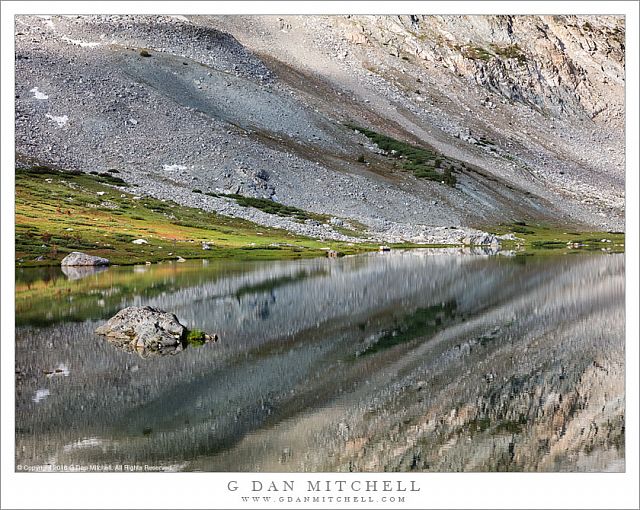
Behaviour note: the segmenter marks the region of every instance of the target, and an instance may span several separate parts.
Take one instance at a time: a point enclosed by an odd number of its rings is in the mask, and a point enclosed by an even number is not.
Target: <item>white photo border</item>
[[[2,70],[1,165],[1,279],[2,429],[1,488],[2,508],[361,508],[638,508],[638,356],[639,209],[638,122],[639,3],[630,1],[595,2],[587,1],[516,2],[512,1],[408,2],[356,2],[286,2],[192,2],[141,1],[135,2],[14,1],[1,3]],[[622,14],[626,16],[626,166],[626,472],[613,474],[539,473],[470,473],[466,474],[434,473],[317,474],[193,473],[162,474],[144,473],[118,474],[40,474],[15,472],[14,301],[15,272],[14,249],[14,14],[89,14],[93,13],[136,14],[410,14]],[[388,492],[395,497],[407,494],[404,502],[382,501],[383,493],[375,493],[375,501],[330,501],[303,503],[285,498],[311,495],[304,492],[270,494],[286,500],[272,503],[245,501],[240,496],[252,496],[251,481],[269,482],[286,480],[303,488],[309,481],[324,480],[415,482],[420,492]],[[240,490],[230,490],[230,482],[236,482]]]

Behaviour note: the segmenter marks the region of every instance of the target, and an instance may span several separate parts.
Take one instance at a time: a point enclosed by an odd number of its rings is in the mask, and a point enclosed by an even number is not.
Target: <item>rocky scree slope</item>
[[[19,164],[42,164],[85,171],[115,171],[142,193],[320,238],[358,240],[357,226],[366,226],[369,237],[385,241],[456,242],[474,229],[514,220],[541,221],[594,230],[624,230],[624,19],[619,17],[457,16],[260,17],[166,16],[21,16],[16,18],[16,156]],[[402,161],[347,125],[360,126],[430,151],[438,161],[425,162],[454,172],[455,186],[417,177],[402,169]],[[302,222],[239,205],[229,194],[266,198],[336,218],[333,223]]]

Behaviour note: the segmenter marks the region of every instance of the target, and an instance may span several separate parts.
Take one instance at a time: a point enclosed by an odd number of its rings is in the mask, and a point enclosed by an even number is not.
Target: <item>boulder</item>
[[[474,246],[487,246],[500,247],[500,240],[495,236],[491,234],[485,233],[481,233],[479,234],[473,234],[462,238],[461,242],[463,245]]]
[[[109,265],[110,261],[105,258],[94,256],[89,255],[81,252],[72,252],[62,259],[61,264],[63,266],[100,266]]]
[[[217,335],[210,336],[203,332],[196,330],[189,331],[186,327],[179,322],[175,315],[149,306],[137,307],[132,306],[121,310],[104,324],[96,329],[96,333],[104,336],[113,344],[129,352],[138,352],[141,356],[175,354],[181,352],[186,346],[191,345],[197,346],[217,340]]]
[[[187,333],[187,328],[180,323],[175,315],[149,306],[139,307],[132,306],[121,310],[104,324],[96,329],[96,333],[107,337],[109,341],[122,348],[129,351],[136,351],[142,354],[149,352],[163,354],[180,352],[183,347],[182,341]]]

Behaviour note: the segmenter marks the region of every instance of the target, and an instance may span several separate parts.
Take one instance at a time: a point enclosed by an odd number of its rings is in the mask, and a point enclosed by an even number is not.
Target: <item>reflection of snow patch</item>
[[[171,165],[163,165],[163,170],[167,171],[186,170],[187,167],[183,165],[175,164]]]
[[[103,447],[104,441],[96,437],[90,437],[63,446],[64,453],[68,453],[74,450],[88,448]]]
[[[46,117],[52,120],[57,123],[58,127],[61,128],[65,126],[68,120],[68,116],[67,115],[61,116],[53,116],[49,114],[46,114]]]
[[[69,38],[63,35],[62,40],[67,43],[82,47],[91,47],[89,48],[100,46],[101,44],[102,43],[96,42],[89,42],[80,40],[72,39]]]
[[[36,391],[35,395],[32,397],[32,401],[36,403],[38,403],[43,400],[50,395],[50,391],[47,389],[41,389]]]
[[[48,97],[45,93],[39,91],[38,87],[33,87],[35,88],[30,89],[30,92],[33,92],[34,94],[35,99],[41,100],[45,100],[49,98]]]

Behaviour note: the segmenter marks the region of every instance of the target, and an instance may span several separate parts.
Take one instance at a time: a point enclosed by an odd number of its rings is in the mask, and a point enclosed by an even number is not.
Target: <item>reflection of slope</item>
[[[417,338],[434,335],[438,330],[443,329],[456,317],[456,311],[457,305],[455,301],[445,302],[425,308],[419,308],[413,312],[402,317],[394,322],[393,328],[389,330],[381,331],[379,335],[375,335],[371,341],[367,343],[363,350],[358,352],[359,355],[366,354],[371,354],[405,343],[409,342]]]
[[[540,454],[529,447],[548,436],[550,448],[560,451],[560,443],[547,435],[549,412],[545,405],[560,393],[566,403],[577,386],[599,377],[609,396],[608,410],[594,414],[598,423],[605,417],[619,424],[620,367],[623,282],[624,257],[528,257],[525,265],[512,259],[477,257],[436,257],[397,253],[342,259],[253,264],[243,280],[236,273],[201,286],[212,294],[227,294],[227,300],[198,301],[198,286],[157,298],[157,306],[194,312],[191,319],[220,325],[227,332],[215,349],[186,350],[181,356],[152,360],[135,360],[90,337],[95,324],[64,324],[42,330],[17,330],[17,364],[27,375],[17,385],[18,442],[36,450],[36,458],[50,458],[46,443],[58,452],[75,437],[103,437],[114,441],[114,449],[98,455],[102,461],[182,462],[185,458],[196,459],[188,468],[211,470],[343,470],[352,461],[355,470],[426,469],[425,463],[437,470],[542,466]],[[52,338],[56,341],[55,360],[66,359],[75,368],[67,383],[63,378],[38,414],[29,400],[37,388],[40,356],[51,354],[35,347]],[[274,279],[273,274],[296,274],[301,268],[330,267],[326,275],[289,282],[273,290],[234,297],[239,288]],[[371,334],[396,331],[408,341],[355,357]],[[80,462],[90,459],[87,451],[60,452],[59,462]],[[591,447],[619,459],[613,444],[607,446],[595,432]],[[446,303],[456,303],[456,320],[447,320]],[[608,372],[599,369],[580,378],[596,359]],[[573,432],[572,416],[555,413]],[[439,462],[435,454],[454,437]],[[268,314],[260,318],[264,298],[268,300]],[[486,448],[496,444],[495,457]],[[586,410],[596,411],[589,399]]]

